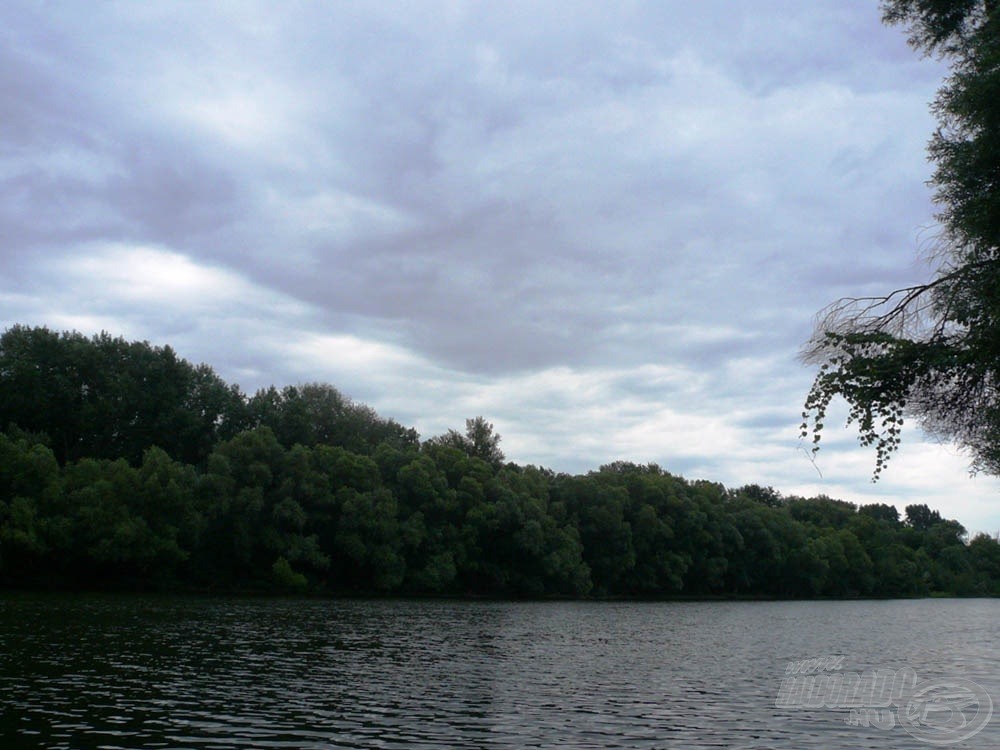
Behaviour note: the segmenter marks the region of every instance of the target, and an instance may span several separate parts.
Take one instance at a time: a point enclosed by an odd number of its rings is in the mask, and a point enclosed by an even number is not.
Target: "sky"
[[[833,410],[815,462],[799,438],[802,404],[814,373],[797,359],[820,309],[839,298],[883,292],[930,278],[927,251],[936,234],[926,144],[936,124],[928,108],[947,69],[908,48],[904,30],[882,26],[876,0],[720,0],[636,2],[53,2],[9,0],[0,9],[0,328],[19,323],[165,344],[251,393],[261,387],[322,381],[430,438],[481,414],[495,425],[508,460],[579,474],[616,460],[652,463],[689,479],[771,486],[784,494],[825,495],[858,503],[927,504],[975,531],[1000,532],[1000,482],[968,473],[968,457],[907,425],[901,449],[876,485],[870,481],[875,459]]]

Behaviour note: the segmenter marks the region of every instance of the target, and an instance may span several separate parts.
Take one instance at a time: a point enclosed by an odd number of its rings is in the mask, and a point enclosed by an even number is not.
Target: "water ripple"
[[[669,603],[657,604],[266,600],[85,596],[9,596],[0,599],[0,733],[3,748],[349,748],[789,748],[926,747],[902,731],[847,726],[845,710],[775,709],[775,699],[788,661],[841,654],[850,669],[914,667],[925,677],[950,676],[980,681],[1000,700],[1000,663],[995,653],[1000,602]],[[997,731],[988,726],[965,747],[999,746]]]

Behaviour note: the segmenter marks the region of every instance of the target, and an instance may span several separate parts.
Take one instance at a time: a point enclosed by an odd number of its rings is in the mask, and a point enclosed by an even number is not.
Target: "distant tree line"
[[[0,585],[30,587],[542,597],[768,596],[773,597],[913,596],[939,592],[966,595],[1000,595],[1000,543],[985,534],[968,541],[964,527],[921,504],[909,505],[903,517],[889,504],[857,506],[825,497],[788,497],[756,484],[730,490],[717,483],[685,480],[655,466],[618,462],[578,477],[505,461],[492,425],[480,417],[430,440],[321,384],[262,390],[250,397],[220,379],[207,365],[192,366],[169,349],[114,338],[15,326],[0,336],[0,527]]]

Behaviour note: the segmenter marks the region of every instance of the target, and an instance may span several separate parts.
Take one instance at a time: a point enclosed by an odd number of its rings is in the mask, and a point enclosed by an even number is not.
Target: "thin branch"
[[[816,332],[808,347],[801,357],[805,362],[814,362],[822,359],[827,346],[821,335],[830,332],[876,333],[880,332],[904,334],[925,318],[938,301],[927,298],[928,293],[984,267],[996,266],[999,262],[993,258],[980,261],[967,263],[927,283],[897,289],[885,295],[861,297],[845,297],[829,305],[817,315]],[[943,336],[951,321],[951,312],[954,301],[953,295],[947,295],[945,310],[938,311],[931,334],[935,337]],[[879,310],[891,305],[891,309],[876,315]]]

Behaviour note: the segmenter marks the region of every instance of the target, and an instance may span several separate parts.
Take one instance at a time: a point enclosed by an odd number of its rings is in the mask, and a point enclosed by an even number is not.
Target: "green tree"
[[[740,496],[771,507],[780,507],[782,504],[782,497],[780,493],[770,486],[764,487],[757,484],[750,484],[731,491],[732,496]]]
[[[922,564],[924,558],[919,558],[911,548],[897,541],[887,546],[873,550],[872,556],[874,580],[873,593],[880,596],[907,596],[926,593],[928,588]]]
[[[1000,185],[1000,5],[994,0],[889,0],[883,3],[883,20],[908,27],[910,45],[927,54],[937,54],[950,62],[951,70],[932,108],[940,123],[930,142],[929,154],[936,167],[933,178],[941,233],[936,255],[939,266],[929,282],[878,296],[840,300],[825,311],[804,356],[805,361],[821,366],[805,402],[802,433],[818,447],[827,408],[833,398],[841,395],[850,405],[848,424],[856,422],[862,444],[876,448],[875,480],[898,445],[904,416],[915,417],[926,431],[956,443],[970,454],[973,470],[1000,473]]]
[[[689,489],[686,482],[665,472],[655,464],[639,465],[629,462],[617,461],[601,467],[597,475],[603,483],[624,488],[629,496],[624,516],[631,529],[635,558],[634,568],[624,576],[622,584],[624,592],[651,594],[668,594],[682,591],[693,556],[690,552],[689,539],[675,529],[678,519],[683,515]]]
[[[977,578],[976,585],[976,593],[995,595],[1000,594],[1000,542],[995,538],[982,533],[976,535],[969,544],[969,557]]]
[[[198,568],[209,582],[224,585],[267,578],[274,559],[265,543],[273,528],[273,509],[279,497],[286,453],[269,428],[263,427],[237,435],[229,441],[219,444],[209,457],[200,484],[200,492],[206,508],[206,542],[203,549],[204,559],[199,561]]]
[[[402,584],[406,570],[406,563],[402,551],[397,501],[385,488],[372,492],[360,493],[352,491],[343,503],[336,542],[338,550],[348,561],[344,581],[337,582],[350,589],[361,591],[376,590],[386,592],[394,591]]]
[[[584,595],[591,589],[590,571],[583,558],[584,550],[577,527],[570,523],[560,524],[561,518],[551,512],[547,481],[552,477],[530,467],[523,470],[507,465],[485,487],[486,501],[468,510],[465,521],[474,531],[471,541],[469,566],[466,579],[474,588],[486,593],[525,596],[541,596],[547,594]]]
[[[300,444],[310,447],[319,444],[342,447],[358,454],[370,454],[380,443],[388,441],[401,446],[416,446],[418,442],[417,433],[400,425],[391,419],[383,419],[370,407],[353,402],[331,385],[320,383],[308,383],[297,386],[288,386],[280,390],[272,386],[258,391],[248,402],[249,419],[256,426],[265,426],[271,429],[280,443],[287,448]]]
[[[61,543],[66,543],[65,534],[51,534],[62,496],[62,485],[59,468],[50,449],[22,438],[14,440],[0,432],[0,574],[12,580],[24,582],[33,577],[45,563],[44,557]]]
[[[272,578],[274,583],[281,589],[289,592],[300,593],[304,592],[308,586],[308,581],[306,576],[294,570],[289,562],[285,557],[281,556],[276,559],[272,566]]]
[[[129,500],[130,511],[145,521],[150,533],[150,543],[159,561],[155,577],[163,583],[178,576],[175,564],[188,560],[191,551],[199,545],[207,524],[199,502],[197,474],[194,467],[174,461],[161,449],[155,447],[147,450],[136,474],[136,488]]]
[[[820,528],[830,528],[837,529],[844,528],[856,514],[856,506],[848,502],[836,500],[823,496],[809,499],[797,498],[789,498],[786,505],[787,510],[795,520]]]
[[[942,522],[942,517],[938,511],[933,511],[925,504],[912,504],[905,507],[906,520],[906,524],[917,531],[923,532],[929,530],[936,524]]]
[[[762,505],[755,499],[751,500],[740,498],[730,509],[731,518],[740,531],[744,543],[741,552],[730,560],[728,573],[730,589],[735,593],[747,592],[776,593],[784,573],[784,561],[789,551],[782,545],[782,535],[778,527],[788,516],[784,510]]]
[[[602,595],[618,593],[626,583],[636,563],[636,557],[631,526],[625,516],[629,503],[628,491],[617,483],[602,481],[600,473],[582,477],[563,477],[556,486],[557,497],[564,503],[583,544],[583,559],[589,568],[595,592]]]
[[[438,446],[452,447],[481,460],[497,469],[502,465],[505,457],[499,446],[502,437],[495,432],[493,424],[486,421],[484,417],[479,416],[472,419],[466,419],[466,431],[464,435],[453,429],[428,441],[429,447]]]
[[[218,441],[232,437],[245,426],[245,401],[238,387],[226,385],[207,365],[194,366],[177,356],[170,346],[159,348],[145,342],[131,343],[104,333],[88,338],[78,333],[56,333],[44,328],[13,326],[0,337],[0,425],[13,424],[24,430],[48,435],[60,465],[84,457],[112,459],[122,458],[138,466],[146,449],[157,444],[174,458],[199,465]]]
[[[132,467],[124,460],[82,459],[65,467],[65,491],[73,516],[73,549],[69,550],[75,566],[68,574],[76,583],[86,586],[96,585],[161,586],[175,579],[176,568],[189,554],[178,543],[176,527],[159,520],[145,502],[152,488],[148,477],[144,480],[141,470]],[[164,500],[171,489],[160,486],[154,493]]]
[[[845,528],[835,532],[829,529],[815,540],[815,548],[821,560],[825,562],[827,571],[820,593],[832,596],[854,596],[869,593],[874,582],[872,562],[854,535]]]
[[[450,587],[457,575],[456,560],[463,560],[460,539],[461,509],[454,490],[449,487],[447,478],[430,457],[421,455],[399,470],[397,477],[401,514],[406,517],[402,535],[406,549],[407,573],[411,587],[420,591],[441,592]]]
[[[899,524],[900,521],[898,509],[893,506],[882,503],[877,503],[860,506],[858,510],[859,514],[873,518],[876,520],[888,522],[894,526]]]
[[[674,534],[668,517],[658,515],[655,508],[648,504],[642,504],[631,517],[629,522],[632,530],[632,537],[636,560],[634,568],[626,575],[624,588],[634,593],[654,594],[680,591],[683,585],[683,573],[687,566],[673,550],[673,542]]]

